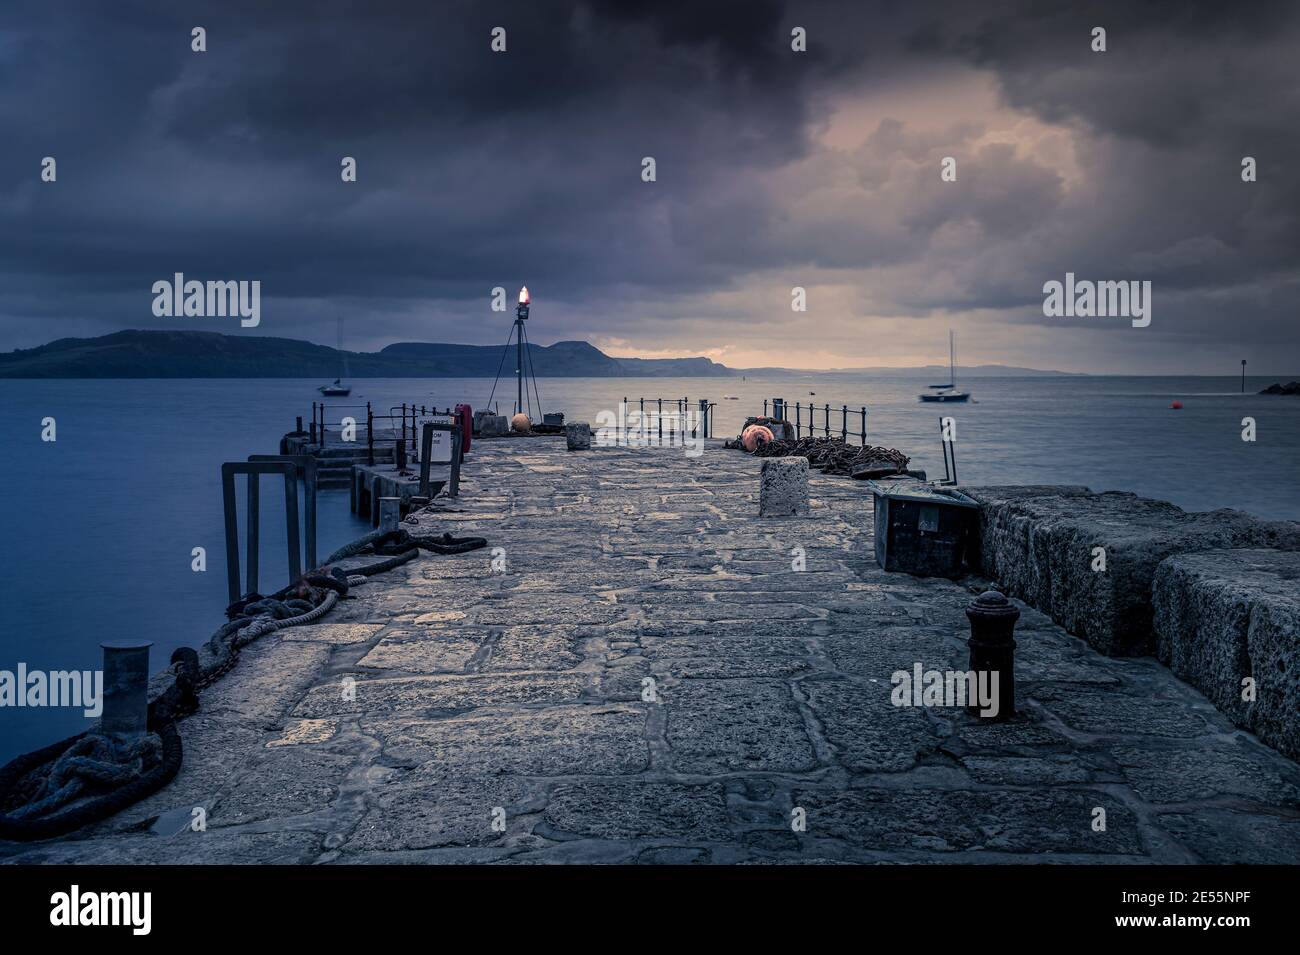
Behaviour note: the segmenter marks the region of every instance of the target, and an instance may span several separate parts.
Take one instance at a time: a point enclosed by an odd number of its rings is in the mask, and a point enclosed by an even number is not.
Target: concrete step
[[[337,448],[315,449],[312,453],[319,460],[352,460],[368,458],[368,449],[364,443],[355,448]],[[374,453],[377,459],[381,457],[391,459],[395,453],[392,444],[384,445],[376,445]]]

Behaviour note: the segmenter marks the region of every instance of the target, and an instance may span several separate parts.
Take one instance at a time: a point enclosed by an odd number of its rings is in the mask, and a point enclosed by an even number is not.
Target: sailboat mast
[[[348,371],[346,355],[343,351],[342,346],[342,335],[343,321],[340,314],[336,318],[336,326],[337,348],[339,352],[341,367],[342,369],[341,374],[344,378],[348,376]]]

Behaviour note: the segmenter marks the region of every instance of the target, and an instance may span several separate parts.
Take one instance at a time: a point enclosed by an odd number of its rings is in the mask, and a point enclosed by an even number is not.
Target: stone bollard
[[[782,516],[801,516],[809,514],[808,460],[800,456],[763,459],[761,468],[759,513],[761,517]]]
[[[400,521],[400,508],[401,500],[397,497],[384,497],[379,500],[380,512],[380,529],[384,531],[392,531],[397,529]]]
[[[580,450],[589,450],[591,446],[591,433],[589,423],[584,421],[568,423],[565,427],[565,431],[568,451]]]
[[[970,650],[969,669],[975,674],[978,682],[981,673],[998,672],[997,694],[998,710],[995,715],[983,718],[993,721],[1008,720],[1016,714],[1015,694],[1014,653],[1016,643],[1012,633],[1021,613],[1001,592],[991,590],[983,593],[968,605],[966,614],[970,622],[971,634],[968,644]],[[979,716],[980,706],[966,707],[973,715]],[[988,676],[986,685],[992,688],[992,679]]]
[[[152,645],[152,641],[114,641],[101,643],[103,654],[103,691],[100,729],[103,733],[138,738],[147,732],[149,668],[149,649]]]

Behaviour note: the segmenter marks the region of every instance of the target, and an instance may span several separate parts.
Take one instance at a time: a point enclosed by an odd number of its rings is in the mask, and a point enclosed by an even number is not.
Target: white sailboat
[[[955,347],[953,333],[950,329],[950,379],[948,383],[928,386],[931,390],[918,396],[922,402],[967,402],[970,397],[970,392],[958,391],[955,385]]]

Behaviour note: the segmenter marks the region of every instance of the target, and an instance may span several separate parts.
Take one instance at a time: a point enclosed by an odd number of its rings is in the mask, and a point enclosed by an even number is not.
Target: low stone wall
[[[1292,758],[1300,760],[1300,553],[1241,548],[1172,556],[1158,565],[1153,592],[1157,655],[1174,673],[1198,688],[1237,725],[1257,734],[1262,740]]]
[[[1126,656],[1155,653],[1151,592],[1158,565],[1170,556],[1226,548],[1269,548],[1300,551],[1300,523],[1262,520],[1240,511],[1228,509],[1191,514],[1174,505],[1124,492],[1095,493],[1080,486],[993,486],[962,489],[980,504],[979,568],[1006,592],[1049,614],[1058,623],[1107,655]],[[1104,548],[1105,570],[1095,570],[1098,548]]]

